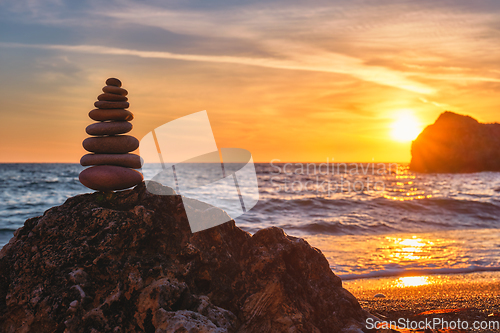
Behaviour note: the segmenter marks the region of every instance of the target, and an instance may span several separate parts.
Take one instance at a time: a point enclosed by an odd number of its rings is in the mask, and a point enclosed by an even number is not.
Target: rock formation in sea
[[[435,123],[426,127],[412,144],[411,152],[412,156],[410,167],[411,171],[431,173],[462,173],[488,171],[500,171],[500,124],[483,124],[469,116],[461,115],[446,111],[439,116]]]
[[[104,93],[98,96],[98,100],[93,104],[97,109],[90,111],[89,117],[98,122],[87,126],[86,133],[93,136],[83,140],[83,147],[93,154],[87,154],[82,157],[80,162],[82,166],[92,166],[80,172],[79,180],[85,186],[92,189],[105,192],[129,188],[138,184],[143,180],[142,174],[134,169],[141,168],[140,156],[129,153],[139,148],[139,142],[134,136],[124,135],[132,130],[132,125],[129,121],[133,120],[133,114],[125,109],[129,107],[127,95],[128,91],[122,88],[121,80],[109,77],[106,81],[106,86],[102,89]]]
[[[253,236],[237,227],[233,221],[201,232],[191,233],[181,197],[176,195],[157,195],[149,193],[143,183],[133,189],[119,192],[85,194],[70,198],[62,205],[47,210],[42,217],[29,218],[0,253],[0,331],[5,333],[18,332],[294,332],[360,332],[368,315],[349,292],[343,288],[341,279],[334,274],[322,253],[302,239],[288,236],[280,229],[274,227],[258,231]],[[161,184],[157,184],[156,194],[162,192]],[[167,187],[164,192],[173,192]]]

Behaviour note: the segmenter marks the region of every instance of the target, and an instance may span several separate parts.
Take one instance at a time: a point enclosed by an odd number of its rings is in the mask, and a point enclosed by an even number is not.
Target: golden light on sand
[[[392,124],[392,130],[391,135],[393,139],[397,141],[404,142],[413,141],[420,133],[422,129],[421,123],[415,116],[411,110],[401,110],[397,112],[396,119]]]
[[[396,281],[396,286],[399,287],[413,287],[426,285],[430,283],[429,277],[425,276],[411,276],[409,277],[402,277],[397,280]]]

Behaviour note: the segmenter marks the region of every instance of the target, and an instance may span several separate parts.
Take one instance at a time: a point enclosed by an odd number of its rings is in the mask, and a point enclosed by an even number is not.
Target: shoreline
[[[457,275],[484,272],[500,272],[500,249],[498,245],[499,229],[493,228],[481,229],[463,229],[417,232],[401,232],[361,235],[329,235],[325,234],[311,235],[299,235],[323,253],[329,262],[332,271],[344,281],[349,281],[361,279],[394,278],[419,275]]]
[[[413,322],[428,321],[436,321],[456,322],[460,320],[463,324],[468,326],[468,330],[450,330],[446,332],[498,332],[500,329],[472,329],[474,323],[493,326],[500,325],[500,272],[473,272],[475,273],[430,275],[395,277],[384,277],[343,281],[343,286],[355,296],[363,308],[384,322],[396,322],[409,320]],[[405,330],[399,327],[398,332],[424,332],[424,330]]]
[[[383,278],[398,278],[407,277],[424,276],[447,275],[459,275],[479,273],[486,272],[486,273],[495,272],[500,272],[500,267],[492,267],[470,266],[469,267],[457,268],[438,268],[432,269],[392,270],[375,271],[364,274],[335,274],[338,276],[344,281],[348,281]]]

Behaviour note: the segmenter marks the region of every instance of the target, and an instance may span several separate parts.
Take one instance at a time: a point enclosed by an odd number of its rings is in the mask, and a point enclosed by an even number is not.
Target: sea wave
[[[302,233],[350,234],[382,233],[400,231],[419,231],[473,228],[500,228],[500,206],[497,202],[469,201],[461,199],[445,198],[429,198],[411,201],[394,201],[379,197],[366,200],[331,199],[318,197],[308,198],[275,198],[263,199],[248,213],[237,219],[238,225],[244,228],[253,229],[264,221],[272,221],[274,225],[282,228],[291,233],[298,231]]]
[[[471,174],[414,174],[402,165],[396,173],[358,175],[349,173],[332,175],[290,174],[275,175],[276,169],[267,164],[256,164],[260,200],[254,208],[236,219],[236,224],[251,233],[272,226],[281,227],[289,234],[306,238],[314,246],[322,250],[335,272],[345,279],[350,279],[411,274],[436,274],[463,273],[486,270],[496,270],[500,265],[500,173],[490,172]],[[0,247],[8,242],[14,231],[23,225],[26,219],[41,215],[49,208],[62,204],[67,198],[91,191],[79,183],[78,174],[84,168],[76,164],[0,164]],[[352,184],[365,181],[382,184],[381,189],[346,190],[330,193],[322,192],[316,181],[346,182]],[[294,182],[310,186],[297,186],[288,192],[283,190],[283,184]],[[203,175],[195,174],[192,179],[199,179]],[[399,266],[386,265],[397,261]],[[412,233],[404,236],[394,236],[402,233]]]
[[[0,228],[0,233],[11,233],[16,231],[17,229],[18,228],[13,228],[3,227],[5,228]]]

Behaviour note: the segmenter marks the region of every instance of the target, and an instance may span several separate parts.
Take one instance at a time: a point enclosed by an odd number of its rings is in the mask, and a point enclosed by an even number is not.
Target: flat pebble
[[[82,171],[79,176],[80,182],[85,186],[92,189],[100,191],[109,191],[125,189],[139,184],[142,182],[143,178],[142,174],[135,170],[119,166],[100,165],[88,168]]]
[[[106,86],[102,88],[102,90],[103,92],[108,93],[120,95],[124,96],[128,95],[128,91],[122,88],[121,88],[114,86]]]
[[[104,101],[103,101],[98,101],[94,103],[94,105],[96,108],[105,109],[124,109],[129,107],[129,103],[127,102]]]
[[[107,93],[103,93],[98,96],[98,100],[101,101],[128,101],[128,98],[125,96],[114,94]]]
[[[110,135],[123,134],[131,131],[132,127],[133,127],[131,123],[127,121],[112,121],[108,122],[104,122],[96,123],[90,125],[86,127],[87,134],[92,135]]]
[[[139,147],[139,141],[135,137],[127,135],[117,135],[119,136],[96,137],[92,137],[86,138],[83,142],[83,146],[87,151],[96,153],[101,154],[124,154],[133,151]]]
[[[106,85],[111,86],[121,87],[122,86],[122,82],[119,79],[115,78],[108,78],[106,81]]]
[[[140,156],[133,154],[86,154],[81,158],[80,163],[82,166],[99,165],[113,165],[126,167],[135,169],[139,169],[142,165]]]
[[[95,109],[89,112],[89,117],[94,120],[98,121],[121,120],[131,121],[134,118],[132,113],[130,111],[122,109]]]

